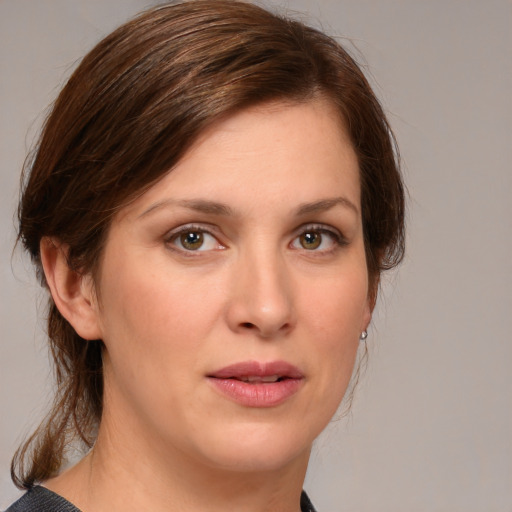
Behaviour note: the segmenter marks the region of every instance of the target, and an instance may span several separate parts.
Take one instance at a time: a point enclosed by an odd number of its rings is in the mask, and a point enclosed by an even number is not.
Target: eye
[[[214,236],[203,228],[187,226],[189,227],[184,227],[170,234],[167,243],[171,246],[179,250],[189,252],[201,252],[219,249],[223,249],[224,247]]]
[[[323,226],[306,226],[294,240],[292,241],[291,246],[295,249],[320,252],[329,252],[334,250],[338,247],[346,244],[345,240],[341,234],[336,230],[327,228]]]
[[[315,250],[321,245],[322,241],[322,234],[315,232],[307,232],[299,235],[299,242],[301,246],[305,249],[310,250]]]

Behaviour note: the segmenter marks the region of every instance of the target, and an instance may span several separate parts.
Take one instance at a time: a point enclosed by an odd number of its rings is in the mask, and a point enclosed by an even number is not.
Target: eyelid
[[[198,256],[202,253],[220,250],[227,248],[225,243],[220,240],[218,227],[205,223],[189,223],[177,227],[168,231],[165,235],[164,240],[170,249],[187,256]],[[315,232],[330,237],[334,245],[326,249],[302,249],[310,253],[327,254],[334,251],[338,248],[348,245],[349,242],[340,229],[336,228],[331,225],[313,222],[304,224],[295,229],[292,240],[290,243],[293,249],[300,250],[301,248],[292,246],[299,236],[307,232]],[[217,247],[210,249],[187,250],[173,243],[180,235],[190,232],[199,232],[213,237],[216,241]]]
[[[190,224],[181,225],[169,231],[165,235],[164,240],[170,249],[177,251],[188,256],[196,256],[200,253],[209,252],[215,249],[201,250],[200,249],[195,251],[181,248],[171,243],[182,234],[190,232],[199,232],[213,237],[216,241],[218,246],[216,249],[222,249],[227,247],[220,241],[214,225],[190,223]]]
[[[330,225],[319,223],[306,223],[297,228],[291,243],[297,239],[300,235],[309,231],[327,235],[331,237],[336,246],[326,250],[313,250],[307,251],[313,253],[315,252],[320,253],[327,253],[331,252],[337,248],[345,246],[349,243],[347,239],[344,235],[341,230]]]

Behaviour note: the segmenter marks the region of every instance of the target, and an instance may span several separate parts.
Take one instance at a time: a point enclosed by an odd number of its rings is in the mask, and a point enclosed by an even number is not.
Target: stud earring
[[[365,341],[367,339],[368,335],[367,331],[365,329],[360,335],[360,341]]]

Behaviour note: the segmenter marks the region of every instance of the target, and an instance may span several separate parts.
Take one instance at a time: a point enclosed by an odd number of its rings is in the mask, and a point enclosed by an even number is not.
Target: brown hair
[[[322,95],[333,103],[347,127],[359,159],[361,183],[361,203],[371,299],[375,300],[381,270],[393,267],[402,259],[404,247],[404,196],[394,139],[381,107],[359,67],[337,41],[297,21],[275,15],[255,5],[233,0],[197,0],[150,9],[107,36],[85,57],[59,95],[44,126],[30,171],[26,173],[19,209],[19,238],[32,258],[45,287],[39,248],[42,237],[55,237],[69,248],[68,265],[78,271],[95,273],[112,218],[117,211],[168,173],[205,128],[217,119],[255,104],[282,100],[300,102]],[[57,391],[52,410],[34,434],[18,449],[11,467],[13,482],[24,489],[59,472],[70,440],[77,437],[91,447],[102,412],[102,341],[84,341],[61,315],[50,296],[49,302],[48,333],[56,371]]]

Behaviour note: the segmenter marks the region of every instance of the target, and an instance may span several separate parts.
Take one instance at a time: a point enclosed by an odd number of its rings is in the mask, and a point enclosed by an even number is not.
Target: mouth
[[[263,363],[252,361],[248,361],[227,366],[206,376],[209,381],[217,391],[230,400],[246,407],[273,407],[285,402],[298,392],[303,383],[304,376],[298,368],[284,361],[278,361],[267,363]]]
[[[277,375],[273,375],[271,376],[266,376],[262,377],[256,376],[244,376],[239,378],[235,377],[232,377],[236,380],[239,380],[243,382],[250,383],[269,383],[278,382],[288,377],[284,377]]]
[[[284,361],[275,361],[266,363],[254,361],[246,361],[227,366],[212,373],[207,377],[221,379],[232,379],[250,383],[260,383],[264,382],[269,383],[278,382],[287,379],[301,379],[304,377],[301,371],[293,365]]]

